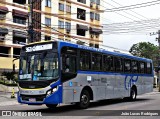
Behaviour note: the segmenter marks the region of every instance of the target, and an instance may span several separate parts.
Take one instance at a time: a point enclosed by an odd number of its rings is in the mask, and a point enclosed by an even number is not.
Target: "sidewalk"
[[[15,96],[16,98],[11,98],[11,94],[13,93],[10,93],[0,92],[0,106],[14,105],[19,104],[17,101],[17,94],[15,92]]]

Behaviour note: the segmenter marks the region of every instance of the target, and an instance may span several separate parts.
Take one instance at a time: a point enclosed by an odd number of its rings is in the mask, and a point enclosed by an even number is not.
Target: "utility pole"
[[[33,25],[33,0],[29,0],[29,4],[28,11],[29,15],[28,22],[28,37],[29,35],[28,39],[28,43],[34,42],[33,41],[34,32]]]
[[[159,46],[158,61],[158,70],[157,74],[159,81],[158,79],[159,91],[160,93],[160,72],[159,67],[160,69],[160,29],[157,34],[158,34],[158,38],[156,38],[158,42]]]

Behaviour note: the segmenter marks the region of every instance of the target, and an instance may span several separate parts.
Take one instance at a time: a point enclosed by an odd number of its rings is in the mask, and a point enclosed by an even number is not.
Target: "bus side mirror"
[[[15,64],[13,64],[13,72],[15,72]]]

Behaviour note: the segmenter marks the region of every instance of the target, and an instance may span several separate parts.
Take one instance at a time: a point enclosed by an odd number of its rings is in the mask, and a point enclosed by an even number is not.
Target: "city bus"
[[[44,104],[50,108],[55,108],[59,104],[75,104],[82,108],[87,108],[91,102],[108,99],[119,98],[123,98],[127,97],[131,100],[136,100],[137,95],[138,95],[150,92],[153,90],[153,64],[151,59],[149,59],[138,57],[128,54],[106,50],[104,49],[91,47],[72,43],[63,41],[50,41],[48,42],[42,42],[30,44],[22,47],[20,55],[19,77],[18,82],[19,91],[18,94],[18,102],[21,103],[31,105],[40,105]]]

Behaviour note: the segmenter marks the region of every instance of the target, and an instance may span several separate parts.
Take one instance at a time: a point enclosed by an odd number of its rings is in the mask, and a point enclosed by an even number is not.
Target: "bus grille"
[[[21,95],[23,94],[20,95],[22,100],[25,101],[29,101],[29,99],[34,98],[37,100],[35,101],[43,101],[46,96],[46,94],[44,95]]]

